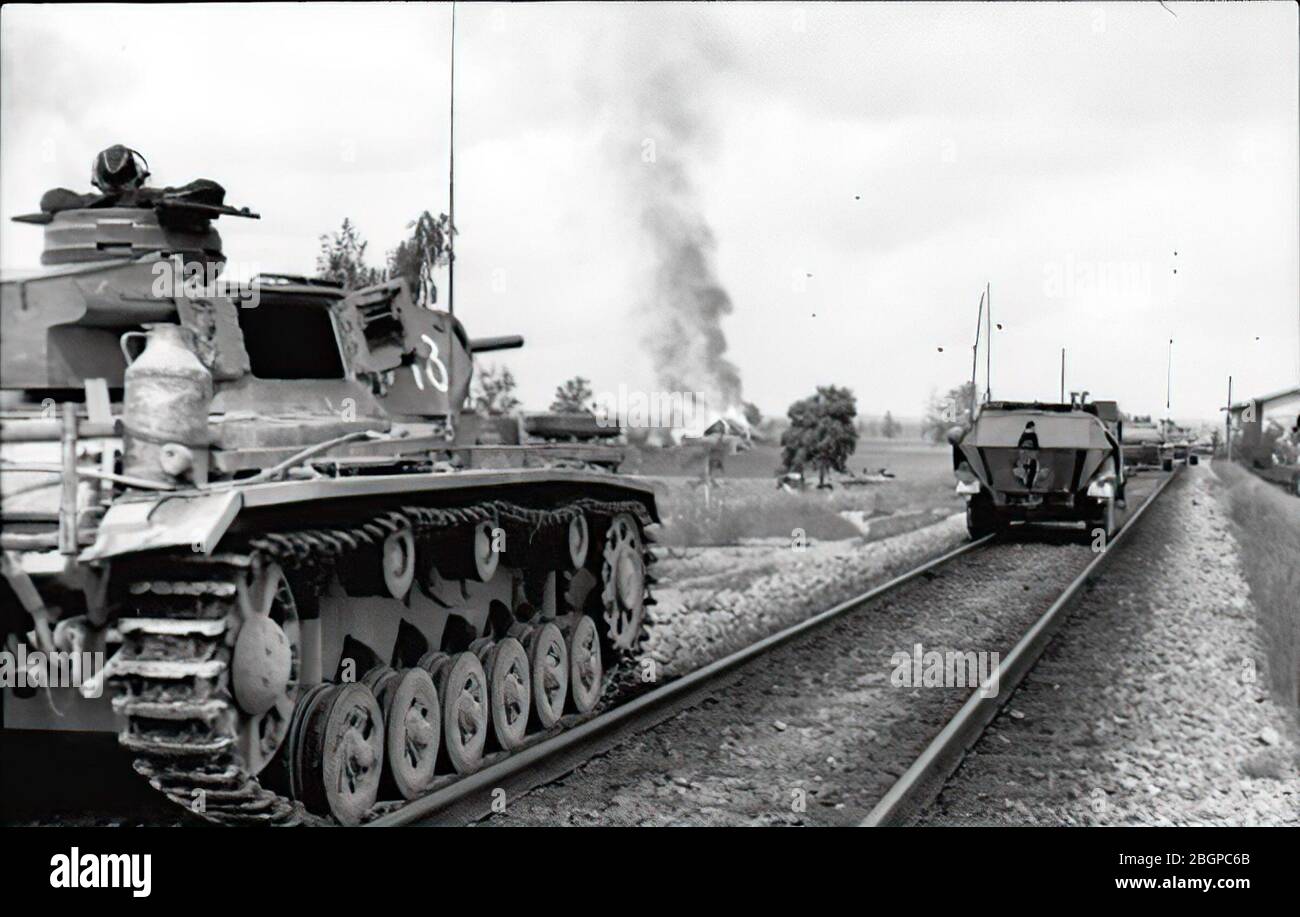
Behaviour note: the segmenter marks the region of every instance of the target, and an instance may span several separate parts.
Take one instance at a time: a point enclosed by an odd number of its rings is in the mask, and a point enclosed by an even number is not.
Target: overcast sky
[[[930,393],[967,379],[979,292],[990,282],[994,322],[992,390],[997,398],[1055,398],[1061,346],[1068,348],[1067,383],[1138,412],[1164,412],[1167,339],[1174,338],[1174,416],[1215,418],[1231,372],[1237,393],[1261,393],[1300,383],[1300,275],[1298,271],[1297,6],[1278,4],[991,4],[463,5],[457,8],[457,312],[473,335],[523,333],[527,349],[505,354],[528,408],[544,408],[562,379],[582,373],[600,390],[655,388],[646,295],[656,255],[642,229],[646,170],[674,166],[687,177],[678,197],[713,231],[715,274],[734,304],[721,325],[746,398],[771,414],[826,382],[852,387],[864,412],[918,415]],[[94,152],[119,141],[144,152],[160,185],[209,177],[226,185],[228,202],[261,212],[262,221],[219,220],[228,258],[263,270],[311,273],[320,235],[350,216],[367,238],[376,264],[420,211],[447,209],[449,11],[446,5],[5,6],[0,15],[0,265],[37,264],[40,229],[9,222],[54,185],[86,190]]]

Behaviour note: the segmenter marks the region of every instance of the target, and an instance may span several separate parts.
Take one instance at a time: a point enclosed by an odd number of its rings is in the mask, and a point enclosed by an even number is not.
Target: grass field
[[[840,513],[852,512],[872,521],[871,538],[923,526],[963,508],[962,501],[954,493],[949,448],[886,440],[861,442],[848,467],[856,473],[887,468],[897,476],[890,482],[851,488],[837,486],[829,492],[810,487],[802,492],[783,492],[776,487],[775,471],[780,461],[780,447],[761,445],[748,452],[726,457],[724,474],[708,489],[701,482],[702,457],[683,449],[643,449],[639,473],[656,478],[665,525],[660,541],[672,546],[737,545],[749,539],[790,539],[797,528],[811,540],[832,540],[860,536],[861,530]]]
[[[857,448],[847,464],[852,472],[860,473],[865,469],[875,472],[883,466],[897,473],[904,467],[918,469],[937,468],[951,476],[951,449],[948,445],[937,446],[919,440],[877,439],[859,439]],[[698,450],[686,447],[658,448],[640,448],[638,473],[656,477],[671,476],[702,476],[703,456]],[[732,479],[763,478],[773,482],[780,463],[781,448],[773,444],[757,444],[749,451],[727,456],[725,460],[725,476]]]
[[[1262,481],[1235,464],[1216,460],[1212,468],[1226,487],[1223,496],[1231,517],[1236,524],[1236,536],[1242,547],[1242,563],[1253,601],[1259,609],[1267,647],[1272,692],[1295,713],[1300,712],[1300,500]]]

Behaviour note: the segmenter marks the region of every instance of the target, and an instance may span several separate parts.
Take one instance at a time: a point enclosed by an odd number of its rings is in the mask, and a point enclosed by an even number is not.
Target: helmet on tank
[[[149,174],[147,163],[143,156],[137,152],[120,144],[116,144],[98,153],[92,166],[92,185],[107,193],[140,188]]]

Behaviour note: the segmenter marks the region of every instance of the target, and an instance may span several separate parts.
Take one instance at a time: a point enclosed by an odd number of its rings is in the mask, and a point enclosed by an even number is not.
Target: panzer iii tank
[[[1100,527],[1108,537],[1116,530],[1116,509],[1124,499],[1124,471],[1119,442],[1111,422],[1112,403],[1089,403],[1077,397],[1069,404],[1049,403],[987,402],[969,429],[956,428],[950,435],[957,492],[967,498],[967,528],[972,539],[1004,531],[1014,522],[1083,522],[1089,529]]]
[[[617,473],[621,446],[574,436],[507,442],[465,410],[474,353],[523,345],[519,337],[471,338],[454,314],[416,305],[400,279],[355,292],[301,277],[266,275],[246,284],[215,284],[225,260],[214,220],[257,215],[224,204],[224,189],[212,182],[154,190],[139,155],[115,147],[96,160],[96,194],[47,193],[40,213],[18,218],[44,227],[43,269],[3,279],[1,384],[6,398],[0,430],[4,568],[0,589],[0,639],[30,660],[101,651],[108,664],[71,686],[3,691],[4,728],[117,731],[141,775],[168,798],[217,823],[288,824],[320,816],[351,825],[365,820],[377,801],[411,798],[594,711],[612,680],[638,655],[647,624],[656,504],[649,484]],[[170,283],[173,268],[206,282]]]

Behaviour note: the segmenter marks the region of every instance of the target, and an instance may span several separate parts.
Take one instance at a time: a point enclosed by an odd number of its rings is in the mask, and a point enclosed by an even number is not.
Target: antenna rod
[[[985,298],[985,293],[981,293],[977,320],[977,334],[975,344],[973,348],[972,385],[970,412],[970,419],[972,424],[974,423],[976,402],[978,397],[977,390],[978,344],[981,326],[983,322],[983,314]]]
[[[986,319],[987,323],[986,352],[986,401],[991,401],[991,348],[993,324],[991,318],[991,290],[988,282],[986,282],[986,289],[985,293],[987,305]]]
[[[449,196],[448,273],[448,312],[454,316],[454,241],[456,230],[454,215],[455,194],[454,189],[454,124],[455,42],[454,36],[456,4],[453,0],[451,7],[450,89],[449,120]]]
[[[1065,388],[1065,360],[1066,350],[1063,346],[1061,350],[1061,363],[1060,386],[1060,403],[1064,404]]]

